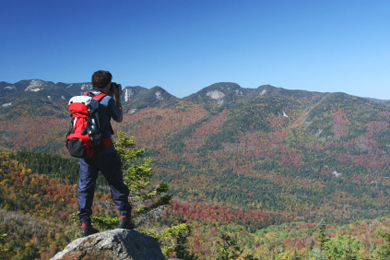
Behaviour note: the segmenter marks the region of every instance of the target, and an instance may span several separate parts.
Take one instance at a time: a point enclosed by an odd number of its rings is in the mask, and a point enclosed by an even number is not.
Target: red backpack
[[[70,128],[66,140],[66,146],[71,156],[78,158],[89,158],[101,151],[103,149],[112,145],[112,141],[111,138],[104,138],[101,136],[101,132],[98,113],[100,102],[107,94],[102,93],[95,96],[91,91],[81,96],[76,96],[71,98],[68,105],[72,118]]]

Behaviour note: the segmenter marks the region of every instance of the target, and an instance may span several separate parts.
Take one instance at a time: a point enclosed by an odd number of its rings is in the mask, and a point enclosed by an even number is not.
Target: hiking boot
[[[135,225],[132,223],[131,218],[129,219],[126,218],[126,216],[121,216],[120,219],[119,223],[118,228],[129,229],[131,230],[135,228]]]
[[[93,234],[98,233],[99,233],[99,230],[95,229],[91,224],[88,224],[82,223],[81,228],[82,231],[81,234],[82,237],[86,237]]]

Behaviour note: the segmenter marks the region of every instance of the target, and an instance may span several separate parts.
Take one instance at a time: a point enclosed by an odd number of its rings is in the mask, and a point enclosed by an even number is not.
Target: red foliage
[[[224,110],[219,114],[210,118],[207,122],[203,123],[201,127],[196,130],[195,137],[203,137],[209,134],[219,133],[221,130],[220,126],[221,126],[223,122],[226,117],[227,111],[227,109]]]
[[[250,221],[253,223],[271,222],[274,217],[267,213],[263,213],[258,211],[250,210],[231,210],[219,207],[213,206],[208,206],[204,204],[200,203],[192,202],[186,202],[178,200],[172,200],[171,205],[171,209],[172,213],[176,214],[183,215],[185,219],[191,220],[197,218],[198,218],[206,222],[214,222],[219,221],[229,223],[237,221],[244,223]]]

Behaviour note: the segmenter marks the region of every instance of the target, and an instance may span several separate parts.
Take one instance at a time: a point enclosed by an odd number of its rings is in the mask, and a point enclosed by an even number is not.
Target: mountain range
[[[69,99],[73,96],[81,94],[92,90],[92,83],[77,83],[73,84],[57,83],[35,79],[33,80],[23,80],[13,84],[5,82],[0,82],[0,105],[4,108],[11,106],[14,108],[33,101],[43,105],[47,105],[60,113],[56,108],[66,105]],[[135,87],[127,87],[123,89],[124,93],[122,97],[124,108],[127,112],[148,107],[154,107],[168,104],[179,99],[170,94],[160,87],[156,87],[149,89],[137,86]],[[9,113],[6,111],[2,111],[3,115]],[[31,112],[31,115],[35,115],[36,113]]]
[[[209,108],[226,104],[244,102],[251,102],[261,98],[273,96],[282,96],[290,99],[305,98],[310,99],[314,102],[318,98],[330,93],[325,93],[311,92],[299,90],[288,90],[280,88],[276,88],[269,85],[264,85],[254,89],[242,88],[237,83],[222,82],[208,86],[197,92],[181,99],[174,96],[162,88],[157,86],[150,89],[138,86],[129,86],[123,88],[122,101],[126,112],[131,113],[147,107],[160,107],[181,101],[190,102],[200,104],[205,108]],[[2,81],[0,84],[0,105],[4,108],[11,106],[16,107],[21,105],[28,100],[35,100],[41,104],[48,105],[54,108],[62,106],[73,96],[81,94],[92,90],[92,83],[76,83],[68,84],[60,82],[55,83],[38,79],[32,80],[22,80],[13,84]],[[369,99],[381,103],[388,104],[390,101],[374,99]],[[335,95],[343,93],[331,93]],[[8,112],[2,111],[3,114]]]
[[[125,87],[122,102],[125,114],[122,124],[114,124],[114,129],[134,137],[139,147],[145,147],[147,155],[154,160],[155,182],[165,181],[170,185],[172,194],[179,200],[227,209],[261,213],[272,217],[274,222],[298,220],[313,221],[323,218],[330,222],[348,223],[363,218],[373,218],[390,213],[389,193],[390,189],[390,150],[389,103],[353,96],[343,93],[324,93],[299,90],[288,90],[267,85],[252,89],[241,88],[238,84],[224,82],[211,85],[189,96],[180,99],[170,94],[162,88]],[[69,157],[65,148],[65,135],[70,121],[66,103],[71,97],[93,89],[91,83],[78,83],[72,84],[56,83],[39,80],[25,80],[12,84],[0,81],[0,146],[13,150],[22,150],[51,153]],[[256,230],[261,224],[245,220],[247,227]]]

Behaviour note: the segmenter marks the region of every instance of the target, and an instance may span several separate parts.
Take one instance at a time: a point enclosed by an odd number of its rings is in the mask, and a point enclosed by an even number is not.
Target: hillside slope
[[[72,176],[64,175],[64,180],[53,178],[53,175],[63,175],[63,165],[75,163],[68,160],[46,154],[28,153],[18,153],[17,157],[19,161],[12,160],[15,156],[8,153],[0,152],[0,162],[1,166],[0,177],[0,236],[0,259],[50,259],[56,252],[60,251],[71,241],[80,236],[77,221],[74,216],[77,211],[77,186],[68,180]],[[242,256],[250,254],[258,258],[271,259],[274,255],[281,259],[287,258],[305,259],[311,254],[318,252],[319,242],[319,221],[309,223],[301,221],[269,226],[270,222],[279,217],[261,213],[255,210],[229,210],[219,206],[210,206],[204,203],[187,202],[180,200],[174,200],[169,211],[160,221],[151,224],[162,230],[178,218],[191,224],[192,232],[188,238],[188,250],[197,255],[201,259],[216,259],[221,254],[221,234],[228,234],[243,251]],[[381,245],[385,244],[384,239],[379,235],[381,231],[389,232],[389,218],[380,217],[376,219],[359,221],[348,225],[326,224],[323,232],[337,246],[339,254],[355,253],[361,259],[376,259]],[[107,207],[110,195],[98,190],[95,197],[94,205],[94,216],[116,216],[114,207]],[[46,172],[46,161],[51,161],[50,174],[41,174],[37,171],[26,168],[21,162]],[[258,225],[257,229],[251,230],[251,223],[266,224],[266,226]]]

